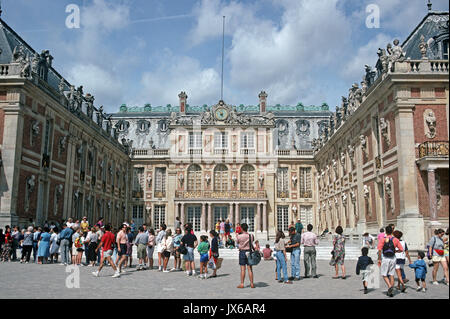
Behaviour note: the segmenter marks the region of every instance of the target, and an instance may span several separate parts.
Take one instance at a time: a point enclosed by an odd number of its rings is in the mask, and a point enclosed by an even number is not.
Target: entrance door
[[[187,211],[187,222],[192,224],[194,232],[197,232],[201,230],[201,206],[188,206]]]
[[[255,210],[255,206],[241,206],[240,209],[240,224],[247,223],[249,232],[254,232],[254,224]]]
[[[137,228],[139,228],[144,222],[144,215],[143,213],[144,209],[143,205],[134,205],[133,208],[132,218]]]
[[[215,225],[219,219],[222,220],[226,220],[228,217],[228,206],[214,206],[214,222],[213,226],[215,227]]]

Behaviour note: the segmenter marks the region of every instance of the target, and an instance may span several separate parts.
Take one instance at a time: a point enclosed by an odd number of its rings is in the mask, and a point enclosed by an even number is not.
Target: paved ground
[[[52,265],[21,264],[16,262],[6,263],[0,263],[0,298],[130,298],[134,299],[149,298],[191,299],[242,298],[246,299],[281,298],[298,298],[302,299],[315,298],[327,299],[332,298],[339,298],[352,299],[358,298],[371,299],[387,299],[385,285],[381,282],[381,288],[371,291],[368,295],[363,295],[360,277],[355,275],[356,261],[346,262],[348,276],[347,280],[337,279],[332,279],[333,271],[326,261],[318,261],[318,279],[303,279],[296,281],[291,285],[287,285],[276,282],[274,270],[275,265],[274,261],[262,261],[258,266],[254,267],[256,289],[249,288],[249,281],[246,277],[246,289],[236,289],[239,282],[239,268],[237,260],[224,260],[223,266],[218,272],[218,277],[205,280],[187,276],[184,272],[163,273],[156,270],[137,271],[133,268],[119,278],[110,278],[113,273],[111,267],[106,267],[102,270],[100,279],[92,276],[93,267],[80,267],[80,289],[66,287],[66,281],[70,273],[66,273],[66,266]],[[426,293],[416,292],[414,281],[409,282],[407,292],[403,294],[396,291],[394,299],[449,299],[449,288],[444,283],[434,287],[429,281],[431,277],[429,268],[427,283],[429,289]],[[408,278],[413,279],[413,272],[408,268],[406,272]],[[441,269],[438,274],[439,280],[443,277]],[[303,275],[303,262],[301,269]],[[196,260],[196,266],[200,265]]]

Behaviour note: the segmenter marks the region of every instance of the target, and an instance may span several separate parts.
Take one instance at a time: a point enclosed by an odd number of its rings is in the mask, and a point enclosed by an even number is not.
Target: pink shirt
[[[384,231],[383,233],[379,233],[377,237],[378,243],[381,241],[383,241],[385,235]]]
[[[305,246],[314,247],[318,245],[319,243],[317,237],[317,235],[311,232],[307,231],[301,235],[301,244]]]
[[[236,241],[239,246],[239,250],[250,250],[249,237],[250,235],[248,233],[244,233],[237,235]],[[252,243],[254,243],[254,238],[252,235]]]
[[[148,243],[149,246],[155,246],[155,236],[151,234],[149,234]]]

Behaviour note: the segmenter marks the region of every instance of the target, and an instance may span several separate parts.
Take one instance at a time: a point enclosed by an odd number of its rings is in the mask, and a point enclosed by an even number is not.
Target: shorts
[[[386,258],[384,257],[383,256],[380,270],[381,276],[385,277],[390,276],[394,276],[395,272],[396,260],[396,258]]]
[[[226,232],[224,230],[220,230],[220,234],[224,234]]]
[[[113,255],[113,251],[112,249],[110,250],[103,251],[103,258],[111,257]]]
[[[78,254],[77,249],[76,247],[72,247],[72,256],[76,256]]]
[[[164,251],[163,252],[163,256],[166,258],[170,258],[171,252],[166,250]]]
[[[179,258],[180,257],[180,253],[179,253],[178,249],[174,249],[174,252],[173,250],[172,254],[175,258]]]
[[[243,266],[248,265],[249,265],[248,260],[246,253],[250,251],[251,250],[240,250],[239,253],[239,265]]]
[[[405,259],[403,259],[397,258],[396,260],[396,264],[395,269],[402,269],[403,271],[405,264]]]
[[[449,250],[444,250],[444,257],[449,257]]]
[[[128,256],[132,256],[132,251],[133,245],[129,243],[125,246],[127,246],[126,255]]]
[[[207,253],[203,254],[201,254],[200,257],[200,262],[208,262],[209,258],[209,254]]]
[[[437,262],[446,261],[445,256],[433,256],[432,258],[432,262]]]
[[[153,258],[154,248],[154,246],[150,247],[151,246],[147,246],[146,249],[147,257],[152,258]]]
[[[365,270],[361,270],[362,280],[363,281],[368,281],[369,277],[369,276],[371,272],[371,271],[367,269]]]
[[[120,251],[118,251],[118,254],[121,258],[121,256],[126,255],[127,251],[127,245],[125,244],[120,244]]]
[[[137,256],[139,259],[143,259],[147,256],[146,247],[148,247],[144,244],[139,244],[137,250]]]
[[[78,252],[82,252],[85,250],[82,248],[77,248],[76,251]]]
[[[194,261],[194,248],[192,247],[186,247],[187,249],[187,254],[183,255],[183,259],[186,261]]]
[[[158,253],[162,253],[164,250],[163,246],[161,244],[157,244],[157,247],[156,248]]]
[[[230,234],[230,232],[226,232],[225,235],[227,238]]]
[[[426,280],[425,279],[427,278],[417,278],[416,276],[415,280],[418,284],[419,281],[425,282]]]

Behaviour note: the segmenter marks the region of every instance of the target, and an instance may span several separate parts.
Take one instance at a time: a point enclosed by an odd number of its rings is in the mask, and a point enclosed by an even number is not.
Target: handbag
[[[251,266],[254,266],[258,264],[261,260],[261,256],[259,252],[254,250],[252,242],[251,236],[249,233],[250,248],[250,252],[247,253],[248,264]]]
[[[209,266],[207,267],[214,270],[215,268],[216,270],[216,265],[213,257],[209,257],[211,258],[209,259],[207,265]]]
[[[188,253],[186,246],[183,244],[181,244],[178,249],[179,253],[184,255]]]
[[[439,256],[443,256],[444,254],[444,250],[438,249],[434,249],[434,250]]]

